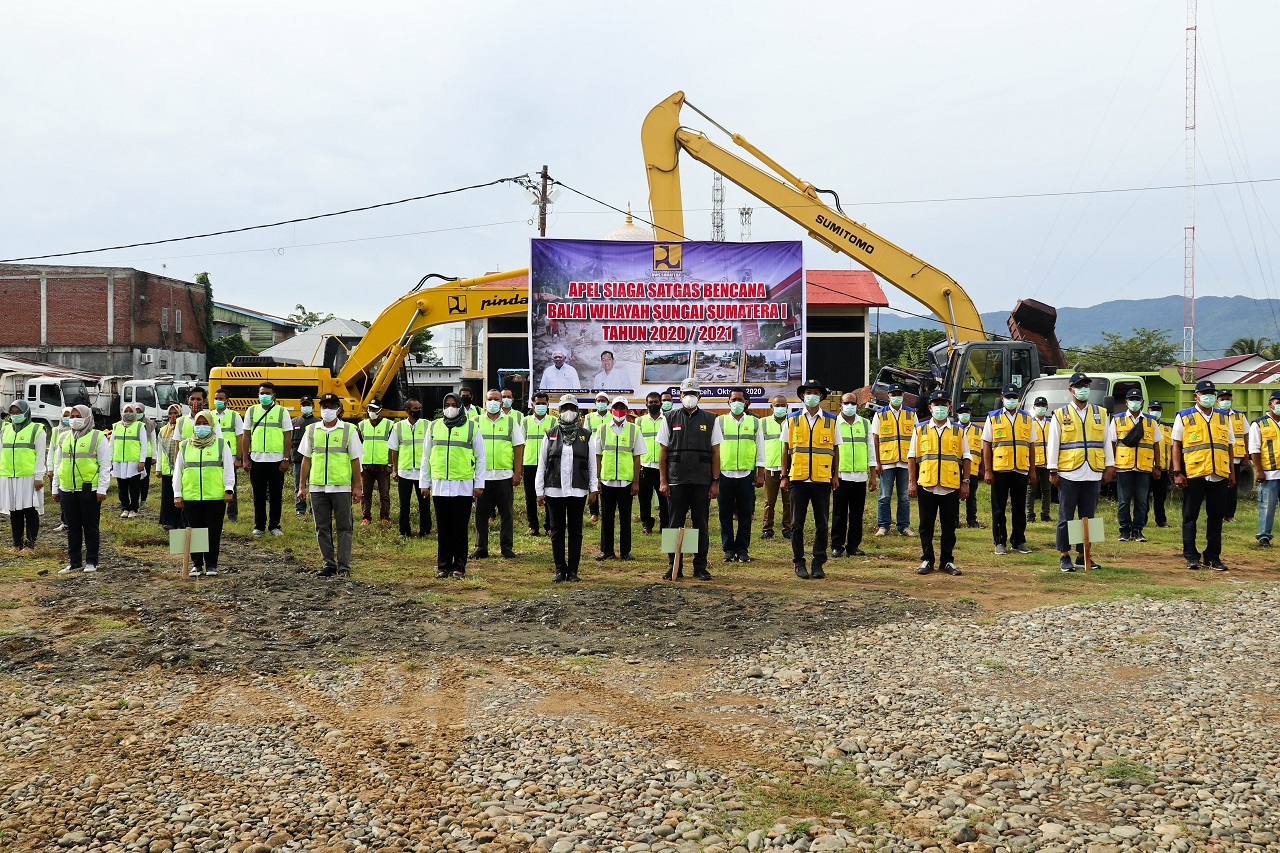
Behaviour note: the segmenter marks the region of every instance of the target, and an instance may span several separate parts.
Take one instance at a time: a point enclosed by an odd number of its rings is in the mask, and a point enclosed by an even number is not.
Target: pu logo
[[[655,243],[653,247],[653,271],[682,271],[682,244],[676,243]]]
[[[449,296],[448,312],[450,315],[459,314],[464,314],[468,313],[467,304],[467,300],[465,295]]]

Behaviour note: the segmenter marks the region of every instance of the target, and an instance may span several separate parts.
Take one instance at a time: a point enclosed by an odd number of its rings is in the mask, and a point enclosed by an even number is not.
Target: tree
[[[210,368],[229,365],[234,357],[241,355],[256,355],[257,353],[241,335],[234,334],[215,340],[207,346],[207,367]]]
[[[873,382],[882,366],[889,365],[913,369],[924,369],[928,367],[927,352],[930,347],[946,339],[946,333],[940,328],[921,328],[880,333],[879,338],[880,358],[876,357],[877,341],[873,335],[871,342],[871,369],[870,374]]]
[[[1236,339],[1226,351],[1225,356],[1256,354],[1271,360],[1280,356],[1280,346],[1264,337],[1256,338],[1242,337]]]
[[[1114,373],[1140,371],[1153,371],[1174,363],[1180,355],[1181,345],[1173,343],[1167,330],[1131,327],[1131,334],[1127,336],[1110,332],[1101,332],[1102,340],[1089,349],[1075,350],[1068,353],[1068,362],[1074,354],[1079,356],[1080,370],[1089,373]]]
[[[287,319],[296,323],[310,327],[314,327],[334,318],[332,313],[322,315],[317,312],[307,310],[303,304],[297,304],[295,313],[288,315]]]

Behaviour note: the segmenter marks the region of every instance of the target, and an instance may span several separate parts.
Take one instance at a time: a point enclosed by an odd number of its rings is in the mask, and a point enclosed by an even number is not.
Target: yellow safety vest
[[[1114,451],[1114,458],[1116,470],[1146,472],[1152,472],[1155,460],[1155,444],[1153,436],[1153,428],[1157,422],[1149,417],[1144,425],[1143,437],[1137,447],[1130,447],[1120,442],[1134,429],[1139,418],[1148,417],[1140,414],[1135,417],[1131,412],[1114,416],[1117,442]]]
[[[1100,406],[1091,404],[1086,408],[1086,415],[1083,421],[1075,405],[1070,403],[1053,412],[1060,425],[1060,450],[1057,471],[1075,471],[1087,462],[1094,471],[1102,472],[1105,468],[1105,434],[1107,417]]]
[[[636,423],[645,439],[646,445],[645,451],[641,458],[642,464],[657,465],[659,461],[660,446],[657,441],[657,436],[663,421],[661,416],[655,419],[646,413],[637,418]]]
[[[1234,431],[1234,439],[1232,451],[1233,459],[1241,459],[1248,456],[1247,451],[1247,422],[1243,413],[1235,410],[1228,410],[1230,423]]]
[[[309,485],[318,486],[346,486],[351,484],[350,432],[353,428],[349,423],[342,423],[334,430],[327,430],[322,427],[322,422],[309,424],[310,464],[308,480]]]
[[[557,419],[549,413],[540,420],[535,416],[529,416],[525,418],[522,425],[525,433],[525,440],[522,463],[525,466],[537,466],[542,443],[545,439],[546,432],[555,425]]]
[[[66,433],[62,440],[58,472],[59,490],[68,492],[79,491],[85,484],[96,489],[100,470],[98,458],[98,448],[100,440],[104,440],[103,434],[97,430],[92,430],[77,441],[71,432]]]
[[[992,471],[1015,471],[1027,473],[1032,464],[1033,428],[1033,419],[1023,411],[1016,411],[1011,414],[1007,410],[1001,409],[989,413],[987,421],[991,428]]]
[[[598,474],[600,480],[632,482],[634,478],[634,458],[633,449],[638,428],[635,424],[623,421],[621,434],[614,432],[612,423],[601,425],[596,431],[597,444],[601,453],[601,462]]]
[[[141,444],[144,427],[141,422],[136,421],[127,425],[119,421],[113,428],[111,441],[113,462],[142,462],[142,449]]]
[[[765,468],[780,469],[782,454],[781,434],[783,422],[772,415],[763,419],[763,425],[765,448]]]
[[[981,459],[982,449],[981,428],[976,425],[970,423],[960,425],[964,432],[965,438],[971,454],[979,460]],[[974,467],[981,463],[975,462]]]
[[[28,422],[24,427],[15,430],[11,422],[6,422],[0,430],[0,478],[21,478],[34,477],[36,465],[36,442],[37,430],[42,429],[33,422]]]
[[[1172,424],[1156,420],[1162,426],[1162,434],[1159,449],[1160,466],[1165,471],[1172,471]]]
[[[408,419],[397,422],[394,428],[397,436],[397,471],[416,470],[420,468],[422,449],[430,422],[426,418],[419,417],[417,424],[412,424]]]
[[[380,418],[376,423],[367,419],[359,423],[359,430],[362,442],[362,464],[369,465],[386,465],[389,461],[389,454],[388,441],[394,425],[390,419]]]
[[[1258,425],[1260,432],[1260,457],[1263,470],[1268,472],[1280,469],[1278,462],[1278,455],[1280,455],[1280,426],[1274,418],[1269,415],[1264,415],[1253,422]]]
[[[842,417],[837,420],[842,439],[842,448],[839,454],[839,472],[844,473],[866,473],[869,468],[868,442],[869,422],[858,414],[852,423]]]
[[[201,501],[222,500],[225,493],[223,474],[223,455],[226,451],[226,443],[224,439],[218,439],[207,447],[201,448],[197,447],[189,440],[183,441],[181,445],[183,468],[179,493],[183,501]]]
[[[257,403],[250,407],[245,417],[245,429],[250,432],[250,452],[255,453],[284,453],[284,441],[285,431],[292,433],[292,423],[284,408],[276,403],[269,410]]]
[[[960,424],[950,423],[940,432],[933,426],[933,420],[916,427],[917,486],[924,488],[940,487],[957,490],[961,485],[963,456],[965,447],[964,431]]]
[[[432,480],[474,480],[476,468],[476,459],[473,444],[477,422],[469,420],[461,426],[450,428],[442,418],[433,422],[431,432],[431,448],[429,457]]]
[[[836,449],[836,418],[821,409],[811,430],[806,411],[802,410],[790,416],[788,443],[790,458],[790,468],[787,476],[793,481],[831,482]]]
[[[1047,417],[1042,424],[1038,418],[1032,418],[1032,440],[1035,451],[1035,466],[1040,467],[1045,467],[1047,458],[1047,438],[1049,421]]]
[[[1226,478],[1230,476],[1232,465],[1232,444],[1230,438],[1230,420],[1226,412],[1214,409],[1208,421],[1195,407],[1178,413],[1183,425],[1182,441],[1184,473],[1189,478],[1205,477],[1211,474]]]
[[[912,432],[915,426],[915,418],[914,411],[905,405],[895,413],[892,408],[887,406],[878,410],[876,416],[878,420],[878,459],[880,464],[906,463]]]
[[[721,471],[739,472],[744,471],[755,471],[757,457],[757,438],[758,420],[754,415],[744,414],[741,420],[737,420],[730,414],[719,415],[722,437],[720,447]]]
[[[486,414],[478,421],[485,443],[487,469],[497,471],[510,471],[514,469],[514,450],[513,437],[514,419],[506,415],[499,415],[496,422]]]

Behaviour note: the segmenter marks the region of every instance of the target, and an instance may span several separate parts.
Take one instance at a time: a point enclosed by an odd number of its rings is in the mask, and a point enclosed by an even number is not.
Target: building
[[[822,381],[833,391],[844,393],[869,385],[870,344],[869,319],[871,308],[888,307],[888,301],[875,275],[868,270],[829,270],[807,269],[806,274],[806,316],[805,331],[806,375]]]
[[[238,334],[256,351],[261,351],[288,340],[308,327],[287,319],[229,304],[214,301],[213,336],[215,340]]]
[[[0,304],[5,322],[0,330],[0,354],[50,363],[100,375],[126,375],[149,379],[163,374],[206,376],[205,333],[206,289],[201,285],[129,268],[86,266],[0,264]]]

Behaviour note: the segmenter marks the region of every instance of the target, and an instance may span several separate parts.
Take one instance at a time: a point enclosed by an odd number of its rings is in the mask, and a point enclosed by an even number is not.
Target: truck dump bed
[[[1018,301],[1007,319],[1007,323],[1012,339],[1035,344],[1038,351],[1041,370],[1044,371],[1048,368],[1065,368],[1067,364],[1065,355],[1056,336],[1056,308],[1033,299],[1023,299]]]

